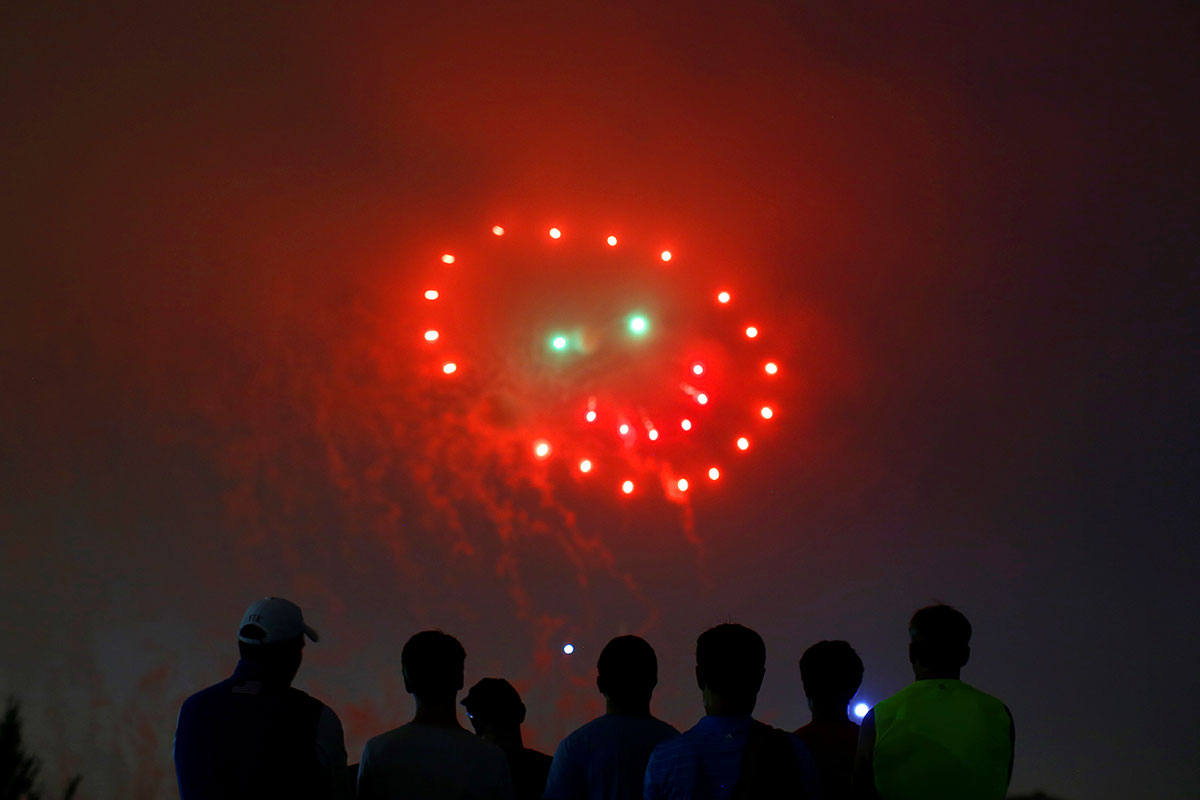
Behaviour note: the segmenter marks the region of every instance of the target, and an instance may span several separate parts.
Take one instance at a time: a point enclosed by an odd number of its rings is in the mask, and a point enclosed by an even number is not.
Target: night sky
[[[296,600],[319,632],[296,682],[340,714],[352,763],[367,739],[412,714],[399,673],[399,650],[412,632],[438,626],[464,642],[468,684],[487,675],[513,679],[530,708],[525,741],[543,751],[603,708],[592,679],[600,647],[621,632],[645,635],[661,659],[654,711],[682,729],[703,714],[691,667],[695,636],[724,620],[756,627],[769,646],[759,716],[789,730],[808,720],[795,662],[813,641],[847,638],[867,664],[860,699],[874,703],[907,683],[906,618],[934,598],[960,607],[976,626],[966,680],[1008,702],[1019,731],[1013,793],[1040,789],[1066,798],[1193,797],[1200,778],[1196,727],[1197,413],[1197,164],[1200,15],[1192,4],[748,3],[410,3],[407,10],[247,4],[7,5],[0,13],[3,280],[0,293],[0,691],[23,700],[31,747],[45,758],[51,784],[82,771],[82,798],[173,797],[171,739],[181,699],[232,670],[237,619],[252,600],[271,593]],[[629,292],[674,314],[641,354],[593,362],[586,380],[624,393],[671,347],[706,346],[733,363],[745,342],[706,335],[709,289],[733,285],[784,368],[770,398],[781,410],[759,447],[686,502],[649,490],[622,498],[613,481],[585,485],[566,465],[536,464],[525,446],[539,432],[573,448],[589,441],[557,424],[578,380],[518,343],[572,314],[614,314]],[[444,251],[464,252],[453,307],[467,354],[454,381],[429,371],[420,298]],[[669,242],[672,264],[613,262],[571,235],[612,230],[650,255]],[[573,250],[550,256],[538,234],[555,223]],[[728,442],[698,430],[696,458],[716,457]],[[486,249],[495,223],[513,232],[505,256]]]

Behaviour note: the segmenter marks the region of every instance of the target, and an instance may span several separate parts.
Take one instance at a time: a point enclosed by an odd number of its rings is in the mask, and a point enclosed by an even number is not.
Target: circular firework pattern
[[[536,229],[497,224],[453,243],[432,256],[423,285],[413,290],[420,303],[419,328],[412,335],[422,348],[417,371],[439,414],[470,418],[465,427],[485,448],[520,454],[521,469],[544,470],[555,478],[606,489],[619,499],[657,491],[675,503],[689,504],[692,494],[714,492],[781,422],[776,393],[784,366],[773,348],[770,330],[741,303],[735,282],[717,283],[688,274],[688,257],[677,243],[649,243],[609,230],[581,230],[561,222]]]

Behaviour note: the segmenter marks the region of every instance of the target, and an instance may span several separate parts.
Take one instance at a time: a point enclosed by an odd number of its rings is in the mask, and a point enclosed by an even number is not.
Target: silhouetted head
[[[476,733],[487,738],[500,738],[506,733],[517,731],[526,718],[526,708],[517,691],[507,680],[495,678],[484,678],[473,685],[461,702],[465,709]]]
[[[719,696],[722,707],[730,709],[716,713],[751,713],[765,673],[765,643],[759,634],[744,626],[729,623],[719,625],[704,632],[697,640],[696,657],[696,678],[701,689],[708,695]]]
[[[261,675],[269,679],[290,684],[297,672],[301,662],[305,635],[314,642],[319,641],[319,634],[304,622],[301,610],[296,604],[279,597],[267,597],[252,604],[244,614],[238,632],[239,653],[243,660],[256,666]]]
[[[909,624],[910,643],[909,648],[909,657],[915,673],[941,677],[956,676],[961,668],[969,659],[969,642],[972,632],[970,623],[962,613],[947,605],[939,604],[919,609],[912,617]]]
[[[405,689],[423,702],[453,705],[454,696],[464,683],[465,651],[457,639],[441,631],[430,630],[418,633],[411,637],[403,648],[401,658]]]
[[[637,707],[648,704],[657,683],[657,660],[655,652],[649,643],[636,635],[624,635],[612,639],[603,649],[598,659],[596,685],[600,692],[616,705]]]
[[[803,688],[810,707],[837,708],[844,709],[861,685],[864,672],[863,661],[847,642],[839,640],[830,641],[826,640],[810,646],[803,654],[799,662]]]

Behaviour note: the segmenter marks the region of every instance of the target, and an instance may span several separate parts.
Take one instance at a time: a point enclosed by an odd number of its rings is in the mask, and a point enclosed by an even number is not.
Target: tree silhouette
[[[41,761],[35,756],[25,752],[22,736],[22,726],[18,701],[11,697],[7,700],[3,718],[0,722],[0,800],[42,800],[46,796],[45,789],[36,784],[41,768]],[[69,781],[63,795],[63,800],[69,800],[74,796],[82,777],[77,775]]]

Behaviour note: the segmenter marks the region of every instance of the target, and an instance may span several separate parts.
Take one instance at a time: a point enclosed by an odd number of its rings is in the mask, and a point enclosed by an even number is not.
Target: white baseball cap
[[[268,596],[252,604],[245,613],[239,626],[238,640],[250,644],[269,644],[296,638],[304,634],[314,642],[319,641],[319,635],[316,630],[305,624],[301,610],[297,605],[286,599]],[[258,626],[266,635],[261,639],[244,636],[242,632],[247,625]]]

